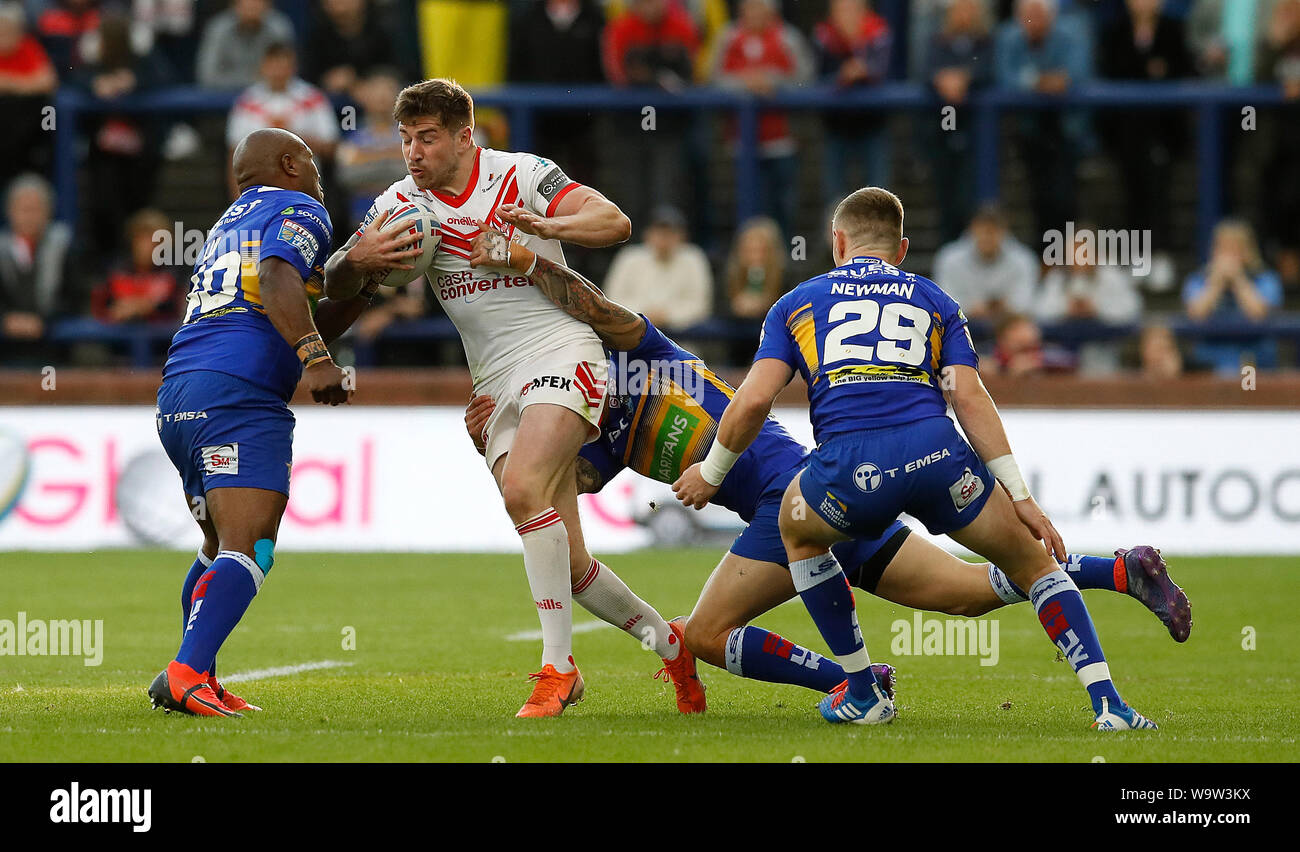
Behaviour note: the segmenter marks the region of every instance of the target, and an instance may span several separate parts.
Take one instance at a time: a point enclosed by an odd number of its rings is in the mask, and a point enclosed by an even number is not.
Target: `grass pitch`
[[[512,716],[530,691],[524,677],[536,667],[541,642],[507,638],[538,629],[519,557],[484,555],[284,554],[218,661],[223,675],[310,664],[324,667],[290,674],[265,674],[231,688],[267,710],[241,719],[205,720],[150,710],[145,687],[176,651],[180,629],[178,590],[191,554],[120,551],[89,555],[0,553],[0,619],[103,619],[103,664],[90,668],[77,656],[0,656],[0,761],[810,761],[1296,761],[1299,687],[1296,560],[1276,558],[1170,559],[1171,571],[1193,601],[1195,624],[1190,642],[1177,646],[1154,617],[1125,595],[1086,592],[1118,687],[1127,700],[1162,726],[1160,732],[1103,735],[1091,732],[1085,692],[1047,640],[1027,603],[998,610],[1000,650],[997,666],[980,666],[976,656],[897,656],[890,653],[892,623],[913,612],[858,592],[863,632],[874,658],[899,668],[899,718],[888,727],[827,726],[812,709],[817,696],[802,689],[746,681],[702,664],[710,706],[704,717],[683,717],[675,712],[671,687],[651,679],[660,661],[613,627],[592,629],[575,636],[575,653],[587,683],[587,699],[554,720],[517,720]],[[610,558],[611,566],[668,618],[689,611],[719,552],[656,550]],[[800,604],[794,600],[756,622],[825,653],[825,649]],[[595,620],[579,609],[577,624]]]

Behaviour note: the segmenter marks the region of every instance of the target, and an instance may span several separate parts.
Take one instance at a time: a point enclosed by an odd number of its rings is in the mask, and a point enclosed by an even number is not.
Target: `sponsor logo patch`
[[[538,186],[538,194],[548,201],[552,201],[561,189],[573,182],[558,166],[554,166],[540,180]]]
[[[278,236],[279,240],[292,246],[300,255],[308,266],[313,266],[320,248],[318,241],[305,227],[287,218],[283,222]]]
[[[866,493],[871,493],[878,489],[882,481],[882,475],[880,469],[872,463],[862,463],[854,470],[853,477],[855,486],[860,490]]]
[[[238,456],[238,442],[209,446],[200,449],[206,474],[238,474],[239,461]]]
[[[950,494],[957,512],[962,511],[983,493],[984,489],[983,480],[973,474],[968,466],[959,480],[950,486]]]
[[[838,527],[843,528],[847,526],[847,505],[827,491],[826,495],[819,507],[819,511],[826,520]]]

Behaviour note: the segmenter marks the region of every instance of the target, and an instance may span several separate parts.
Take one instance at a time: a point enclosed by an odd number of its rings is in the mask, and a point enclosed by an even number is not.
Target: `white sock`
[[[676,659],[682,645],[663,617],[651,606],[640,598],[607,566],[593,558],[586,575],[572,587],[574,601],[602,620],[623,630],[654,650],[661,657],[667,660]]]
[[[516,526],[523,546],[525,569],[542,628],[543,640],[542,664],[552,664],[560,673],[567,673],[575,668],[572,656],[572,596],[569,578],[569,549],[566,526],[554,508],[548,508]]]

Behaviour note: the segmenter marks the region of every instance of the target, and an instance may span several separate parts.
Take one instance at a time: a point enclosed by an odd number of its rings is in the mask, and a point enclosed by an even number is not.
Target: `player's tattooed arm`
[[[624,351],[632,349],[640,343],[645,333],[645,322],[640,316],[608,298],[590,281],[572,269],[537,255],[535,265],[528,277],[547,298],[567,313],[591,326],[606,345],[615,350]]]
[[[472,241],[469,260],[471,268],[483,266],[513,269],[525,275],[548,299],[571,316],[591,326],[605,345],[614,350],[629,351],[640,343],[645,333],[645,322],[640,316],[607,298],[594,284],[574,270],[540,256],[521,242],[509,240],[503,232],[480,222],[480,231]]]
[[[603,478],[593,463],[580,455],[576,460],[575,469],[578,494],[589,493],[596,493],[600,491],[604,484]]]

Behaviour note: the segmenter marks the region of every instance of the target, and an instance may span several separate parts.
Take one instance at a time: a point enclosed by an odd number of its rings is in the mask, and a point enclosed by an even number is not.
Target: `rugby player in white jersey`
[[[478,147],[473,140],[473,103],[469,94],[452,80],[432,79],[405,88],[393,108],[409,174],[378,197],[357,232],[326,264],[326,290],[332,299],[353,293],[396,268],[411,268],[412,239],[383,230],[386,211],[406,200],[423,204],[437,215],[442,241],[428,274],[433,291],[461,334],[476,395],[490,395],[498,404],[485,430],[487,462],[523,544],[525,568],[543,632],[542,668],[519,717],[555,716],[581,697],[585,686],[571,656],[572,603],[576,601],[597,616],[654,646],[676,688],[678,706],[684,713],[704,710],[704,694],[678,623],[669,624],[607,568],[585,556],[573,469],[580,447],[597,437],[606,396],[607,360],[600,340],[589,326],[560,310],[508,264],[509,239],[516,239],[540,256],[563,263],[561,240],[595,248],[622,242],[630,236],[630,222],[620,209],[596,190],[573,182],[552,161],[526,153],[509,153]],[[472,245],[482,222],[501,232],[488,252]]]

